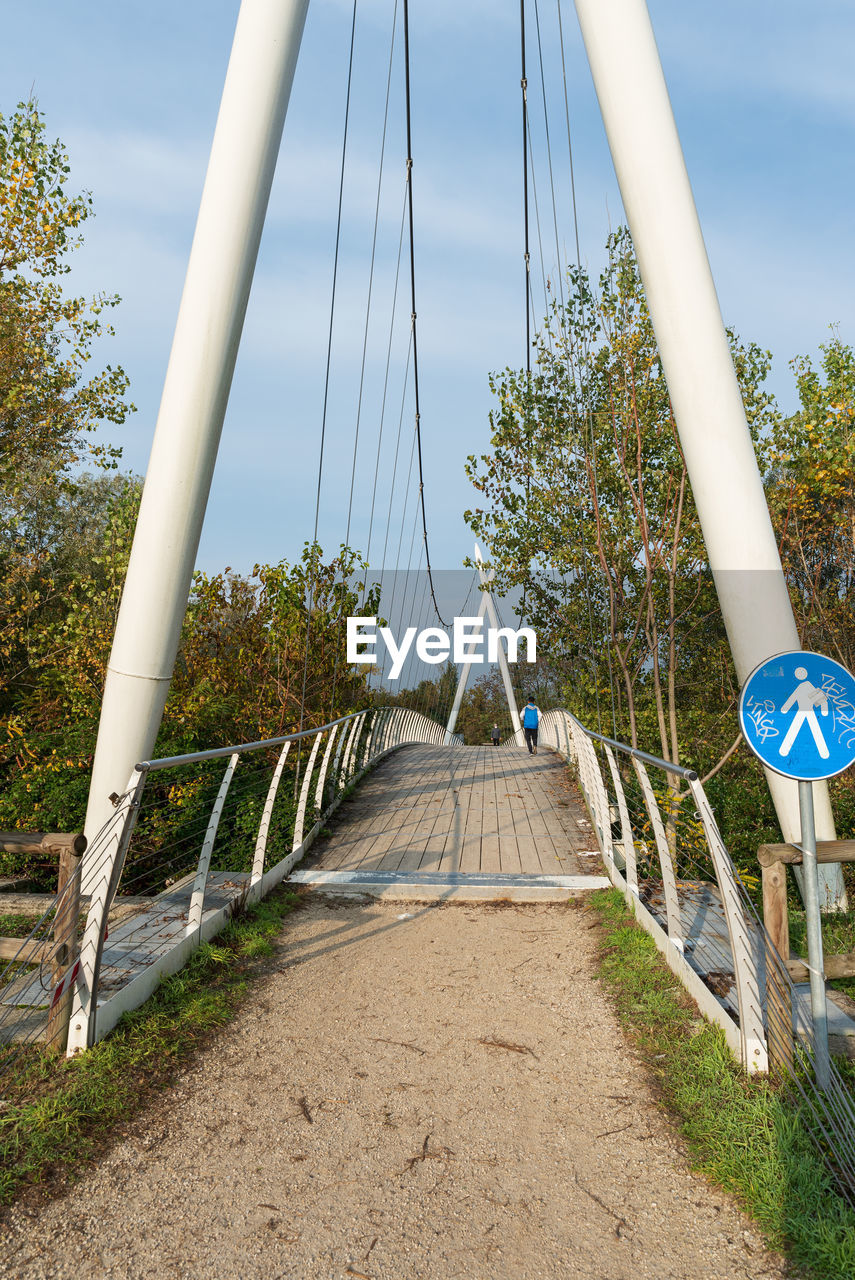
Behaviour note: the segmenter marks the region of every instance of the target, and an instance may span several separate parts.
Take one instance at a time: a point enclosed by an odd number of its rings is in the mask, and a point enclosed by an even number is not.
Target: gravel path
[[[95,1168],[63,1196],[36,1213],[14,1209],[1,1227],[0,1277],[130,1280],[319,1278],[530,1280],[585,1277],[600,1280],[778,1280],[786,1270],[731,1201],[689,1171],[683,1150],[591,973],[596,934],[585,911],[561,906],[494,907],[453,905],[420,907],[314,898],[286,921],[278,955],[236,1020]]]

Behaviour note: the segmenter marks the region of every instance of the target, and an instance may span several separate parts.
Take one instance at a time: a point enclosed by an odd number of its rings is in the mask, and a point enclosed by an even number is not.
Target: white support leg
[[[513,728],[515,732],[520,732],[522,727],[514,693],[507,658],[503,647],[500,642],[497,647],[498,651],[498,661],[508,703]],[[483,592],[492,626],[498,631],[500,627],[498,616],[492,596],[492,592],[488,589]],[[492,575],[488,578],[482,566],[482,559],[479,547],[475,545],[475,554],[480,580],[483,587],[491,581]]]
[[[151,755],[171,681],[212,475],[309,0],[242,0],[185,282],[107,676],[85,829],[91,839],[111,813],[109,794],[120,792],[134,764]]]
[[[445,746],[451,744],[463,697],[471,671],[472,663],[467,661],[462,667],[460,672],[453,702],[446,728],[444,739]],[[487,607],[487,594],[483,592],[478,617],[483,621],[486,615]]]
[[[662,360],[689,475],[739,681],[770,655],[801,648],[688,176],[645,0],[574,0]],[[800,841],[797,784],[767,771],[767,780],[786,841]],[[826,784],[817,784],[817,835],[824,840],[835,838]],[[840,866],[827,866],[822,892],[841,904],[845,899]]]

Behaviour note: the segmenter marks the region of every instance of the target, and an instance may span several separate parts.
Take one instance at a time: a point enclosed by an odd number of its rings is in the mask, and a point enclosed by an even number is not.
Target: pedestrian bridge
[[[240,907],[286,882],[305,891],[418,900],[554,901],[610,885],[618,889],[704,1015],[720,1026],[735,1057],[752,1073],[783,1072],[810,1102],[821,1141],[834,1140],[835,1158],[855,1181],[855,1128],[848,1094],[833,1065],[829,1091],[818,1091],[813,1080],[813,1028],[807,986],[794,985],[727,853],[697,775],[588,730],[564,710],[543,714],[539,753],[531,756],[516,737],[498,747],[466,747],[430,718],[405,708],[376,707],[286,738],[140,763],[73,876],[0,975],[0,1068],[8,1072],[28,1044],[66,1042],[70,1056],[108,1035],[123,1013],[138,1006]],[[855,1036],[855,1025],[830,1004],[830,1030],[840,1043]],[[78,954],[76,925],[83,912],[86,921]]]
[[[140,763],[75,875],[3,974],[0,1033],[7,1044],[67,1036],[67,1052],[74,1055],[104,1037],[126,1011],[140,1004],[244,903],[259,899],[284,880],[305,890],[423,900],[557,901],[611,884],[617,886],[704,1013],[721,1025],[734,1053],[752,1073],[793,1058],[793,1037],[809,1041],[812,1027],[800,993],[769,943],[750,897],[738,879],[697,775],[591,732],[564,710],[542,716],[540,752],[531,756],[516,736],[500,746],[466,747],[430,718],[403,708],[378,707],[285,738]],[[86,925],[77,955],[76,932],[67,928],[84,910]]]

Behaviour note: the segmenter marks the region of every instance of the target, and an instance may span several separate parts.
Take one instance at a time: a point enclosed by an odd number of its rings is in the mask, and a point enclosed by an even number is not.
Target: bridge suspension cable
[[[581,287],[582,269],[578,214],[569,105],[563,25],[561,13],[561,0],[557,0],[557,8],[562,75],[563,94],[568,155],[568,166],[576,257],[577,279],[577,292]],[[588,585],[588,563],[587,548],[583,539],[583,553],[582,560],[589,627],[589,641],[594,678],[598,729],[602,734],[602,720],[599,697],[599,691],[594,662],[595,646],[592,605]],[[594,492],[594,501],[598,503],[597,457],[596,440],[590,391],[590,386],[586,383],[583,392],[587,431],[591,443]],[[617,726],[613,666],[611,644],[607,644],[606,651],[608,670],[612,732],[617,737]],[[582,359],[586,365],[590,366],[590,354],[587,337],[587,329],[583,325],[581,338],[582,346]],[[572,349],[568,342],[568,355]]]
[[[529,230],[528,178],[529,164],[528,158],[529,136],[527,93],[525,15],[525,0],[520,0],[521,94],[522,120],[522,158],[525,290],[525,349],[527,374],[531,373],[531,294]]]
[[[311,633],[311,623],[316,581],[316,564],[318,533],[329,395],[339,257],[341,242],[342,214],[347,152],[348,127],[350,115],[356,24],[357,0],[353,1],[349,58],[341,159],[335,243],[322,412],[311,559],[311,573],[306,612],[306,624],[299,725],[299,732],[303,731],[305,716],[305,706]]]
[[[381,491],[381,466],[387,422],[405,231],[408,229],[411,314],[402,379],[400,407],[389,484],[379,582],[388,583],[388,555],[397,543],[394,530],[400,506],[400,530],[397,537],[398,564],[392,579],[392,604],[397,593],[400,558],[408,516],[414,460],[419,459],[417,509],[421,523],[422,545],[419,560],[427,574],[432,611],[443,623],[430,558],[422,449],[416,301],[416,280],[414,235],[412,119],[408,9],[404,9],[404,89],[406,101],[406,166],[397,251],[373,471],[369,481],[368,528],[364,560],[369,567],[371,550],[378,535],[378,502]],[[387,62],[366,303],[352,444],[344,546],[350,546],[357,492],[357,473],[364,413],[370,331],[375,290],[381,203],[387,158],[393,76],[398,26],[398,0],[393,10]],[[348,162],[348,142],[355,67],[356,7],[354,3],[351,21],[347,84],[339,177],[334,259],[326,356],[313,544],[317,547],[329,420],[333,383],[333,338],[336,326],[342,248],[345,178]],[[300,727],[304,724],[316,568],[313,561],[307,603]],[[409,395],[415,400],[414,429],[401,508],[398,497],[404,473],[403,448],[404,422]],[[340,659],[337,653],[333,671],[332,702],[336,706]],[[361,593],[363,606],[370,584],[368,567]],[[339,635],[345,618],[338,618]],[[376,669],[377,678],[382,682],[382,670]]]
[[[398,5],[399,0],[395,0],[393,15],[387,75],[383,124],[373,226],[370,266],[358,394],[345,543],[349,545],[359,437],[365,379],[372,297],[375,269],[381,196],[388,125]],[[373,491],[366,560],[369,554],[374,512],[374,499],[376,495],[377,469]],[[391,328],[394,324],[395,304],[397,297],[397,275],[390,330],[390,350],[391,346]],[[380,444],[382,437],[382,413],[378,442],[378,468]]]
[[[570,384],[577,388],[584,418],[584,434],[587,438],[592,467],[593,501],[597,504],[596,445],[589,381],[584,372],[590,361],[586,332],[577,338],[568,322],[564,275],[553,152],[543,35],[538,0],[535,0],[534,12],[540,104],[542,113],[543,141],[555,253],[555,268],[552,272],[546,264],[537,190],[537,160],[531,125],[531,111],[527,109],[527,131],[528,175],[534,199],[538,249],[547,321],[549,313],[548,292],[553,291],[556,314],[560,316],[560,334],[554,335],[548,322],[541,334],[552,352],[555,336],[563,341]],[[603,729],[596,655],[588,548],[584,534],[584,516],[580,507],[582,486],[569,484],[567,488],[568,503],[576,524],[587,619],[587,650],[594,690],[598,728]],[[569,166],[569,190],[576,255],[577,292],[580,286],[582,270],[578,214],[562,17],[558,0],[558,34]],[[581,482],[583,461],[568,432],[566,444],[568,473],[577,473]],[[613,732],[616,724],[612,654],[609,646],[607,653]],[[525,42],[524,0],[521,0],[521,33]],[[531,477],[526,477],[526,498],[530,499]],[[531,378],[530,355],[527,351],[526,376]],[[525,213],[528,207],[526,192]]]
[[[434,610],[441,623],[446,626],[437,602],[431,566],[424,493],[424,475],[422,451],[417,330],[416,285],[412,173],[413,169],[409,18],[409,0],[403,0],[405,68],[405,82],[408,210],[409,226],[412,335],[414,397],[415,401],[415,418],[419,479],[419,489],[426,568]]]

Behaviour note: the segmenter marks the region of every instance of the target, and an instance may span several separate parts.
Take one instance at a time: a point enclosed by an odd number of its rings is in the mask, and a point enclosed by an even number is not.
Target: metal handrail
[[[624,754],[672,773],[690,782],[697,781],[699,776],[695,770],[688,769],[603,735],[586,727],[571,713],[563,712],[582,729],[588,737],[610,746]]]
[[[206,751],[166,757],[140,762],[135,765],[135,772],[151,772],[171,767],[221,758],[235,754],[241,754],[271,747],[281,746],[288,742],[297,741],[332,728],[364,714],[363,710],[354,712],[326,724],[299,732],[270,739],[213,749]]]

